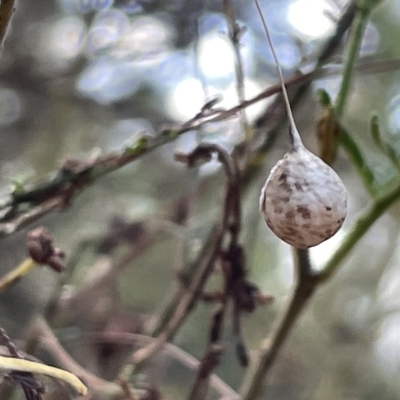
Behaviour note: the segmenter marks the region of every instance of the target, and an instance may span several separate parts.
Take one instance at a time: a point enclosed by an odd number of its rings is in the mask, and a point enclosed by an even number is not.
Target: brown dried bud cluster
[[[284,155],[272,170],[262,190],[260,200],[260,208],[264,215],[265,221],[271,229],[280,239],[297,248],[307,248],[315,246],[328,239],[336,233],[343,223],[347,210],[347,195],[345,187],[336,172],[302,145]]]
[[[45,264],[49,266],[58,272],[62,272],[64,269],[64,263],[65,253],[61,250],[59,248],[55,248],[53,244],[53,239],[48,230],[44,227],[40,227],[35,229],[28,232],[26,239],[26,243],[29,255],[33,260],[39,264]]]

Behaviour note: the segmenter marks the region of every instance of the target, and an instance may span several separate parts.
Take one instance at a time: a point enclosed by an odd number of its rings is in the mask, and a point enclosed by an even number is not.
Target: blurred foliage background
[[[212,0],[142,0],[19,0],[0,61],[0,166],[1,194],[8,194],[11,182],[29,183],[50,175],[67,155],[85,158],[120,149],[143,133],[155,136],[164,122],[184,122],[197,114],[206,100],[221,94],[220,108],[238,104],[235,82],[235,63],[221,2]],[[94,350],[78,346],[73,339],[83,332],[112,329],[143,332],[161,310],[174,285],[177,268],[192,259],[219,212],[224,178],[217,161],[191,171],[173,161],[174,150],[190,151],[199,141],[215,142],[230,150],[244,139],[238,117],[204,126],[199,132],[190,132],[90,186],[62,213],[48,215],[39,222],[53,233],[59,246],[66,251],[72,272],[63,278],[44,269],[36,270],[6,294],[1,294],[1,324],[13,338],[22,338],[33,316],[44,312],[57,291],[67,300],[78,285],[102,271],[93,267],[99,262],[98,246],[114,219],[143,222],[155,228],[155,242],[122,271],[113,289],[100,293],[87,311],[74,310],[73,317],[66,317],[55,332],[80,362],[95,370]],[[387,400],[400,398],[400,340],[399,205],[379,219],[356,247],[337,275],[317,294],[297,324],[273,369],[268,399],[300,399]],[[254,350],[282,310],[293,282],[290,246],[279,241],[267,228],[258,211],[258,195],[269,170],[286,150],[287,139],[284,133],[262,161],[264,168],[249,181],[243,194],[243,242],[246,249],[250,279],[264,291],[275,296],[274,302],[245,317],[243,329],[246,343]],[[379,113],[384,138],[400,155],[400,71],[394,70],[371,74],[357,72],[343,123],[362,149],[380,184],[390,187],[399,174],[374,144],[368,131],[371,112]],[[345,1],[265,0],[261,1],[285,76],[312,68],[318,49],[335,28],[333,17],[338,17]],[[247,99],[276,82],[275,67],[252,0],[233,1],[239,25],[246,28],[240,38]],[[365,62],[400,57],[400,0],[385,0],[374,10],[361,47],[361,57]],[[360,209],[368,202],[368,196],[345,155],[341,153],[335,166],[349,190],[349,215],[342,230],[332,239],[310,251],[316,267],[328,259]],[[319,112],[317,89],[324,88],[333,98],[337,93],[340,75],[316,79],[294,113],[305,141],[310,148],[316,150],[315,120]],[[145,378],[156,383],[166,398],[185,398],[195,374],[167,355]],[[199,359],[206,345],[212,304],[200,303],[174,341],[175,345]],[[24,231],[0,241],[2,274],[25,258]],[[229,346],[216,373],[236,391],[244,372],[235,358],[234,347]],[[271,100],[263,100],[246,111],[251,125],[262,116]],[[184,197],[191,217],[179,228],[172,223]],[[113,262],[118,263],[127,252],[127,244],[120,244],[112,253]],[[329,60],[332,69],[341,64],[341,50]],[[209,285],[218,285],[220,278],[217,272]],[[233,340],[227,328],[226,342]],[[106,366],[99,374],[108,375]]]

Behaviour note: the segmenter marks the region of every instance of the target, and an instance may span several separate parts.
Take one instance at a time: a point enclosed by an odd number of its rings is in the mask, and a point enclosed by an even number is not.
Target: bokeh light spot
[[[232,46],[227,37],[214,32],[205,35],[200,41],[199,46],[199,65],[203,74],[210,79],[223,77],[229,74],[233,74],[235,62]]]
[[[182,122],[192,117],[198,113],[204,103],[204,92],[201,84],[199,80],[192,78],[188,78],[181,81],[167,94],[165,104],[166,110],[170,117],[176,120]]]
[[[40,39],[36,55],[44,61],[48,70],[56,72],[68,69],[82,51],[86,36],[86,30],[84,22],[78,17],[65,17],[54,22]]]
[[[87,45],[88,53],[91,54],[108,47],[120,39],[129,26],[129,20],[125,13],[119,10],[111,9],[99,13],[93,22],[93,23],[88,35]]]
[[[335,27],[334,22],[329,17],[324,14],[327,10],[332,11],[331,5],[328,1],[302,0],[297,0],[289,6],[288,13],[288,20],[299,33],[309,39],[313,39],[325,36],[331,33]]]
[[[102,104],[108,104],[128,97],[135,93],[140,84],[140,80],[135,70],[130,62],[118,62],[105,58],[96,60],[85,69],[80,76],[77,82],[77,88],[79,92],[85,96],[90,97]]]

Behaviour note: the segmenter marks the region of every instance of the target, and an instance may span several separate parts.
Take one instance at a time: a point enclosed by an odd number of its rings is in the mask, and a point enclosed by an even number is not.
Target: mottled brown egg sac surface
[[[343,223],[347,212],[347,195],[346,190],[341,180],[334,170],[305,148],[302,146],[288,153],[276,165],[272,170],[262,190],[260,200],[260,208],[269,227],[280,239],[297,248],[309,248],[317,245],[333,236],[339,229]]]

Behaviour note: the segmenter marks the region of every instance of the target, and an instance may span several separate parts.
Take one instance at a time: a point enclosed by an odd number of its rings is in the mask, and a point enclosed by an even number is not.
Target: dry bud
[[[276,165],[272,170],[262,190],[260,201],[260,208],[268,225],[277,236],[294,247],[305,248],[315,246],[333,236],[341,226],[345,218],[347,210],[347,196],[345,187],[339,177],[330,167],[304,147],[300,146],[295,150],[289,152]]]
[[[43,227],[40,227],[35,229],[28,232],[26,240],[26,243],[29,255],[33,260],[39,264],[46,264],[58,272],[62,272],[64,268],[64,261],[65,255],[63,251],[59,249],[54,247],[53,243],[53,239],[51,235],[47,229]]]

